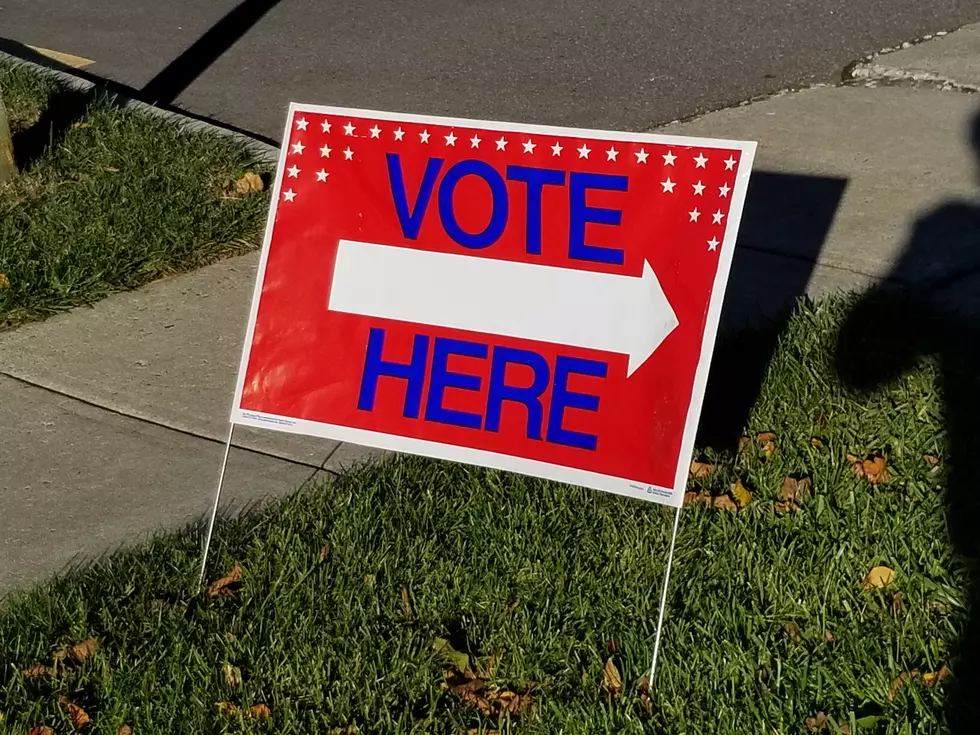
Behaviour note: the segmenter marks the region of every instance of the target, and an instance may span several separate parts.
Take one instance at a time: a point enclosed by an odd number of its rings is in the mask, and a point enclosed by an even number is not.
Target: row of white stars
[[[525,154],[533,154],[538,144],[529,139],[521,144]],[[580,159],[588,159],[593,150],[584,143],[581,147],[576,149]],[[709,158],[702,153],[693,158],[696,168],[705,168]],[[673,167],[678,156],[669,151],[662,155],[665,165]],[[605,151],[608,161],[616,161],[620,152],[612,145]],[[638,163],[646,164],[650,153],[641,148],[639,152],[634,152]],[[443,136],[447,146],[454,147],[459,137],[451,130],[448,135]],[[550,147],[553,156],[560,156],[565,147],[557,141]],[[301,156],[306,147],[300,140],[292,145],[292,152]],[[502,136],[494,142],[498,151],[504,151],[509,141]],[[483,141],[477,133],[469,140],[471,148],[478,149]],[[382,129],[376,124],[369,129],[370,137],[380,139]],[[305,118],[300,118],[296,123],[297,130],[306,131],[309,123]],[[431,137],[427,129],[419,133],[420,142],[427,145]],[[727,170],[733,170],[738,160],[731,156],[724,161]],[[393,131],[394,140],[403,141],[405,131],[399,127]],[[349,122],[343,127],[346,136],[354,136],[355,126]],[[330,132],[331,124],[325,120],[321,125],[323,132]],[[330,150],[328,145],[321,149],[321,156],[328,157]],[[349,161],[352,157],[353,153],[349,147],[343,152]]]
[[[660,183],[663,188],[663,193],[673,193],[677,183],[672,181],[669,177],[664,181]],[[704,196],[704,190],[708,187],[699,180],[697,183],[691,185],[695,196]],[[725,198],[727,197],[732,188],[726,184],[719,187],[719,196]]]
[[[722,224],[725,215],[720,209],[712,215],[713,220],[712,224]],[[695,207],[691,212],[688,213],[691,222],[698,222],[702,213]]]

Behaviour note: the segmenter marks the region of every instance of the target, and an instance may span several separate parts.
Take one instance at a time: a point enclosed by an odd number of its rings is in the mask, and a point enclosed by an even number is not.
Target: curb
[[[16,43],[18,51],[24,50],[26,56],[19,56],[2,48],[11,44],[0,40],[0,59],[24,66],[59,82],[69,89],[80,92],[104,92],[110,104],[122,109],[132,109],[148,115],[169,121],[188,131],[209,133],[234,140],[243,146],[264,163],[275,165],[279,157],[279,147],[253,137],[243,132],[226,127],[170,109],[165,109],[132,97],[119,89],[117,85],[109,80],[96,81],[76,74],[59,64]]]

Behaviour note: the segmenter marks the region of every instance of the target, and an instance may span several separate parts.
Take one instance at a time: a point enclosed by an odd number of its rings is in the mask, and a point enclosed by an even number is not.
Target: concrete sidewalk
[[[156,284],[0,336],[0,419],[5,431],[0,453],[0,492],[5,500],[0,522],[0,593],[57,571],[77,555],[87,557],[199,516],[210,504],[219,465],[257,261],[254,253]],[[972,231],[940,243],[924,267],[907,258],[906,245],[926,214],[976,200],[978,163],[970,131],[980,107],[980,97],[968,92],[980,83],[980,29],[974,27],[854,68],[858,83],[788,94],[668,127],[664,132],[758,140],[759,154],[722,323],[729,330],[782,308],[804,293],[817,297],[841,289],[863,288],[880,280],[913,281],[938,269],[950,274],[976,270]],[[224,498],[233,504],[290,492],[319,467],[332,472],[371,453],[357,446],[239,429]],[[980,303],[977,275],[957,281],[947,298],[972,307]]]

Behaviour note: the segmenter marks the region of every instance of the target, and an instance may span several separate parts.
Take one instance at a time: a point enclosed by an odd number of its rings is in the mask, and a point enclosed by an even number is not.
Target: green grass
[[[9,112],[17,157],[25,158],[24,135],[33,129],[47,145],[12,184],[0,186],[0,300],[0,329],[100,299],[112,292],[128,289],[256,246],[268,203],[265,194],[239,198],[222,197],[222,183],[239,178],[246,170],[265,171],[239,144],[219,136],[184,131],[169,122],[113,107],[106,98],[96,96],[79,114],[64,135],[53,135],[45,112],[74,99],[51,80],[22,66],[0,60],[0,86]]]
[[[229,598],[192,595],[200,542],[195,532],[173,534],[17,596],[0,609],[0,700],[9,733],[43,722],[64,733],[71,729],[56,700],[61,694],[82,705],[94,718],[88,732],[113,733],[126,721],[142,734],[226,732],[320,733],[355,725],[360,733],[466,733],[472,728],[530,735],[657,732],[738,735],[806,732],[806,719],[823,710],[830,718],[826,732],[890,733],[974,732],[962,724],[975,697],[969,671],[970,599],[978,559],[952,544],[945,511],[976,507],[955,504],[948,454],[963,447],[949,432],[964,429],[958,407],[943,401],[966,396],[948,350],[908,352],[903,376],[885,375],[897,367],[887,349],[895,330],[914,342],[919,325],[866,322],[866,304],[844,323],[852,302],[841,301],[798,311],[784,332],[749,422],[748,433],[774,431],[778,448],[770,458],[754,444],[728,452],[708,452],[720,469],[694,488],[723,492],[739,477],[755,491],[753,501],[738,514],[691,506],[682,517],[653,714],[645,713],[637,688],[648,666],[672,512],[653,505],[494,471],[410,458],[369,467],[218,525],[209,578],[240,562],[246,571],[242,588]],[[492,685],[532,694],[534,706],[519,719],[488,718],[443,687],[444,673],[432,645],[441,636],[485,666],[494,658]],[[50,664],[54,650],[94,635],[102,646],[85,664],[66,666],[59,676],[27,680],[19,672],[33,663]],[[891,481],[873,486],[855,476],[846,455],[888,451]],[[780,515],[773,509],[787,475],[812,477],[814,491],[797,512]],[[892,681],[908,670],[935,671],[950,662],[954,675],[931,688],[912,680],[890,697]],[[601,683],[611,640],[624,684],[623,696],[608,702]],[[268,723],[216,713],[218,701],[270,706]],[[877,564],[896,570],[895,584],[884,590],[864,591],[861,580]],[[882,387],[860,393],[841,384],[840,372],[861,386],[866,365],[880,366]],[[242,670],[242,686],[229,690],[221,672],[226,663]],[[976,342],[960,331],[949,336],[966,345]],[[922,338],[954,348],[934,332]],[[923,455],[944,460],[933,469]],[[962,380],[977,382],[972,367]]]

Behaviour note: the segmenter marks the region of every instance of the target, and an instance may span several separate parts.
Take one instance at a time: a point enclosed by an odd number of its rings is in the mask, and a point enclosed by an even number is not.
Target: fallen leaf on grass
[[[781,494],[782,500],[795,503],[804,502],[809,496],[810,491],[812,487],[812,481],[806,477],[798,479],[791,477],[786,477],[783,482],[781,490]]]
[[[870,485],[875,485],[888,482],[890,475],[887,463],[887,455],[875,454],[868,458],[863,460],[852,454],[848,454],[847,459],[852,465],[852,470],[857,477],[866,480]]]
[[[234,703],[223,701],[215,702],[216,711],[221,715],[226,716],[233,716],[238,712],[238,708]]]
[[[712,498],[712,507],[724,511],[735,512],[739,510],[739,505],[727,495],[722,495]]]
[[[0,289],[5,289],[11,286],[9,279],[4,273],[0,273]]]
[[[502,713],[517,717],[530,708],[533,702],[531,695],[518,693],[507,689],[487,689],[485,680],[470,673],[464,674],[449,669],[446,673],[446,687],[458,695],[463,703],[478,709],[487,717],[499,717]]]
[[[606,642],[606,649],[609,654],[615,654],[619,652],[621,647],[619,641],[615,639],[612,639]]]
[[[92,655],[98,649],[98,641],[94,638],[90,638],[69,648],[67,653],[69,659],[76,663],[82,663]]]
[[[742,480],[737,480],[730,488],[732,498],[740,509],[744,509],[752,501],[753,495],[751,491],[743,485]]]
[[[79,706],[73,703],[64,696],[58,698],[59,703],[64,707],[75,728],[80,729],[86,726],[90,721],[89,715]]]
[[[324,544],[319,553],[319,562],[322,563],[326,560],[331,550],[330,543]]]
[[[54,735],[54,730],[50,727],[38,725],[32,728],[28,731],[28,735]]]
[[[401,600],[402,608],[406,618],[409,620],[413,620],[413,613],[408,593],[407,586],[402,585],[401,590]]]
[[[41,664],[37,664],[27,668],[22,671],[22,674],[25,679],[32,679],[58,675],[55,669]]]
[[[738,441],[738,445],[740,450],[742,449],[752,441],[751,437],[745,435],[741,435]]]
[[[932,455],[924,455],[923,459],[930,468],[934,468],[938,466],[941,462],[940,458],[936,456]]]
[[[220,596],[228,596],[234,593],[242,578],[243,570],[240,564],[236,562],[232,570],[226,575],[220,578],[207,587],[207,595],[213,597]]]
[[[784,625],[784,629],[790,639],[797,643],[801,643],[803,640],[797,625],[791,622]]]
[[[690,467],[689,473],[691,478],[696,479],[705,479],[711,475],[714,471],[716,467],[712,464],[698,461],[692,461]]]
[[[904,672],[894,679],[891,683],[888,697],[889,701],[892,701],[897,693],[906,682],[913,680],[919,677],[919,669],[914,669],[909,672]]]
[[[235,182],[234,189],[235,193],[239,196],[246,196],[254,193],[261,192],[264,188],[264,184],[260,176],[252,172],[247,172]]]
[[[617,698],[621,695],[622,689],[622,681],[620,673],[612,658],[608,658],[603,670],[603,691],[611,698]]]
[[[885,566],[876,566],[867,574],[862,583],[862,588],[867,590],[876,589],[882,589],[893,583],[895,576],[895,571]]]
[[[223,671],[226,685],[232,689],[236,688],[241,682],[241,673],[240,669],[229,664],[225,664],[223,667]]]
[[[892,596],[892,608],[893,614],[896,618],[900,618],[904,613],[903,596],[900,590]]]
[[[839,726],[839,728],[841,735],[851,735],[850,727],[848,723],[844,723]]]
[[[813,732],[817,732],[826,728],[827,726],[827,716],[822,710],[815,715],[806,719],[805,721],[805,725],[808,731]]]
[[[441,638],[436,638],[433,643],[433,647],[435,651],[436,658],[445,666],[452,669],[461,674],[471,673],[469,656],[465,653],[455,650],[447,639]]]
[[[641,678],[639,685],[639,692],[641,707],[646,714],[653,714],[653,704],[650,695],[648,678],[645,676]]]
[[[936,672],[928,672],[922,675],[922,680],[926,687],[930,687],[948,677],[951,672],[947,664],[945,664]]]
[[[810,445],[817,449],[823,449],[825,445],[824,441],[818,437],[810,437]]]
[[[133,728],[127,724],[122,724],[117,731],[117,735],[133,735]]]
[[[686,506],[696,506],[701,505],[706,506],[711,505],[712,499],[709,493],[686,492],[684,496],[683,504]]]
[[[838,641],[837,636],[832,632],[828,630],[824,632],[824,640],[828,645],[832,645]]]
[[[266,720],[271,717],[271,709],[265,704],[258,704],[250,706],[246,712],[247,716],[257,719]]]

